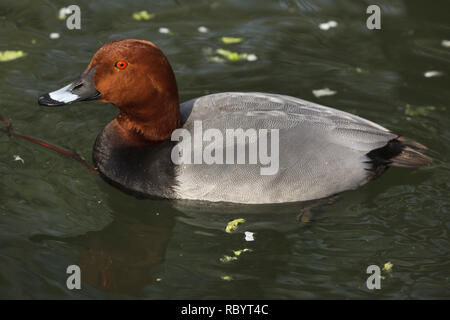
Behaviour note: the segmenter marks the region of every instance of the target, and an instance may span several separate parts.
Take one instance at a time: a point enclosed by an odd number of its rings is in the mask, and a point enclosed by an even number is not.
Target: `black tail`
[[[416,168],[431,165],[433,160],[429,157],[423,154],[428,149],[423,145],[417,142],[404,140],[403,138],[399,137],[388,142],[386,146],[371,151],[366,155],[371,159],[370,162],[373,166],[371,170],[374,174],[374,178],[379,176],[390,167],[399,167]]]

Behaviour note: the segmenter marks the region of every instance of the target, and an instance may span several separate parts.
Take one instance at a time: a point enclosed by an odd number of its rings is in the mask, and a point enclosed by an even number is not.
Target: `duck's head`
[[[94,100],[113,104],[121,110],[117,119],[118,123],[126,129],[135,131],[150,140],[164,140],[170,137],[171,132],[180,125],[180,115],[177,86],[172,69],[168,61],[160,49],[149,41],[134,39],[126,39],[107,43],[96,52],[85,71],[72,83],[60,89],[40,96],[38,100],[39,104],[47,106],[61,106],[81,101]]]

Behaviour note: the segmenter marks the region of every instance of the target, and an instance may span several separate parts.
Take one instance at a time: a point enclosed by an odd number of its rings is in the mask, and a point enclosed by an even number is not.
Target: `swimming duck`
[[[285,95],[251,92],[229,92],[206,95],[180,104],[175,76],[167,58],[155,44],[144,40],[126,39],[107,43],[96,52],[85,71],[72,83],[60,89],[40,96],[38,103],[47,106],[58,106],[94,99],[115,105],[119,110],[118,116],[108,124],[97,137],[93,150],[93,160],[101,176],[111,184],[127,192],[140,196],[173,199],[183,199],[254,204],[292,202],[318,199],[356,188],[381,175],[390,167],[421,167],[431,164],[431,159],[423,154],[427,147],[416,142],[408,141],[377,124],[352,114]],[[245,136],[234,139],[225,141],[230,129]],[[239,161],[239,150],[248,152]],[[273,159],[272,165],[262,160]],[[276,153],[278,158],[267,158]],[[194,132],[196,128],[201,130],[200,134]]]

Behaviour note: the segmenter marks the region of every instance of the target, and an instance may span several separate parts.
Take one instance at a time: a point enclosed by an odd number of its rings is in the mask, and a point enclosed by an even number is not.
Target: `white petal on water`
[[[206,33],[210,30],[208,28],[204,26],[200,26],[198,29],[198,32],[202,33]]]
[[[426,71],[424,74],[425,77],[428,78],[440,76],[444,75],[443,74],[443,72],[438,71],[434,70],[430,71]]]
[[[442,44],[443,47],[450,48],[450,40],[442,40],[441,44]]]
[[[338,23],[336,21],[332,20],[324,23],[322,23],[320,24],[319,27],[321,30],[329,30],[330,28],[334,28],[338,26]]]
[[[323,96],[330,96],[335,94],[338,92],[328,89],[330,88],[322,88],[324,89],[313,90],[312,93],[318,98],[322,97]]]
[[[169,34],[170,32],[170,30],[168,28],[162,27],[160,29],[159,27],[159,32],[163,34]]]
[[[55,32],[54,33],[50,33],[50,36],[49,34],[50,39],[58,39],[60,36],[60,34]]]
[[[327,24],[329,23],[321,23],[319,26],[320,29],[323,30],[327,30],[331,27]]]
[[[338,23],[337,22],[332,20],[333,21],[329,21],[328,24],[331,28],[337,27]]]
[[[256,55],[254,54],[249,54],[247,57],[247,61],[256,61],[258,59]]]
[[[68,7],[64,7],[60,9],[59,12],[58,18],[61,20],[64,20],[67,16],[68,15],[72,13],[72,12]]]
[[[245,234],[245,241],[254,241],[254,236],[253,238],[254,233],[252,232],[246,231]]]
[[[24,160],[18,155],[13,155],[14,159],[14,161],[21,161],[24,165]]]

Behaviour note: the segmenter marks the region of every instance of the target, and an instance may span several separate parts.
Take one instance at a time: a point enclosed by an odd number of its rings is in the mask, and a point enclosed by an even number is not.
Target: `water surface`
[[[435,161],[432,167],[417,170],[391,169],[381,178],[357,190],[343,193],[339,198],[305,204],[264,206],[244,206],[144,200],[138,200],[115,189],[74,161],[25,141],[0,134],[0,298],[48,298],[243,299],[309,299],[313,298],[386,299],[449,298],[449,190],[450,118],[449,101],[450,49],[441,44],[443,40],[450,40],[449,3],[445,1],[265,1],[258,0],[170,1],[135,1],[72,1],[80,6],[82,13],[82,30],[68,30],[57,16],[61,5],[56,1],[5,1],[0,4],[0,50],[23,50],[28,56],[9,62],[0,62],[0,111],[17,131],[77,152],[90,160],[93,142],[102,128],[118,114],[114,106],[90,102],[55,109],[37,106],[37,96],[69,83],[84,70],[94,52],[105,42],[125,38],[139,38],[153,41],[165,52],[175,71],[182,101],[210,93],[228,91],[260,91],[292,95],[357,114],[428,146]],[[368,290],[365,286],[367,265],[382,265],[388,262],[394,264],[391,272],[383,271],[382,290]],[[257,61],[218,62],[211,59],[219,48],[256,55]],[[365,28],[368,4],[379,4],[382,9],[382,30],[372,31]],[[66,267],[73,264],[80,265],[82,272],[82,290],[66,289]],[[247,220],[232,234],[224,232],[226,224],[237,217]],[[135,21],[131,14],[144,9],[157,16],[148,21]],[[243,42],[231,45],[220,43],[221,36],[243,37]],[[336,91],[335,95],[316,98],[311,91],[325,88]],[[249,248],[232,262],[221,262],[221,258]],[[330,20],[337,21],[337,27],[321,31],[319,25]],[[312,211],[313,221],[304,223],[297,216]],[[255,242],[244,241],[244,231],[254,232]],[[441,76],[426,78],[424,72],[441,71]],[[160,28],[170,28],[170,34],[159,33]],[[61,35],[57,40],[49,37],[53,31]],[[202,25],[210,30],[205,33],[197,31]],[[13,160],[17,154],[24,162]]]

